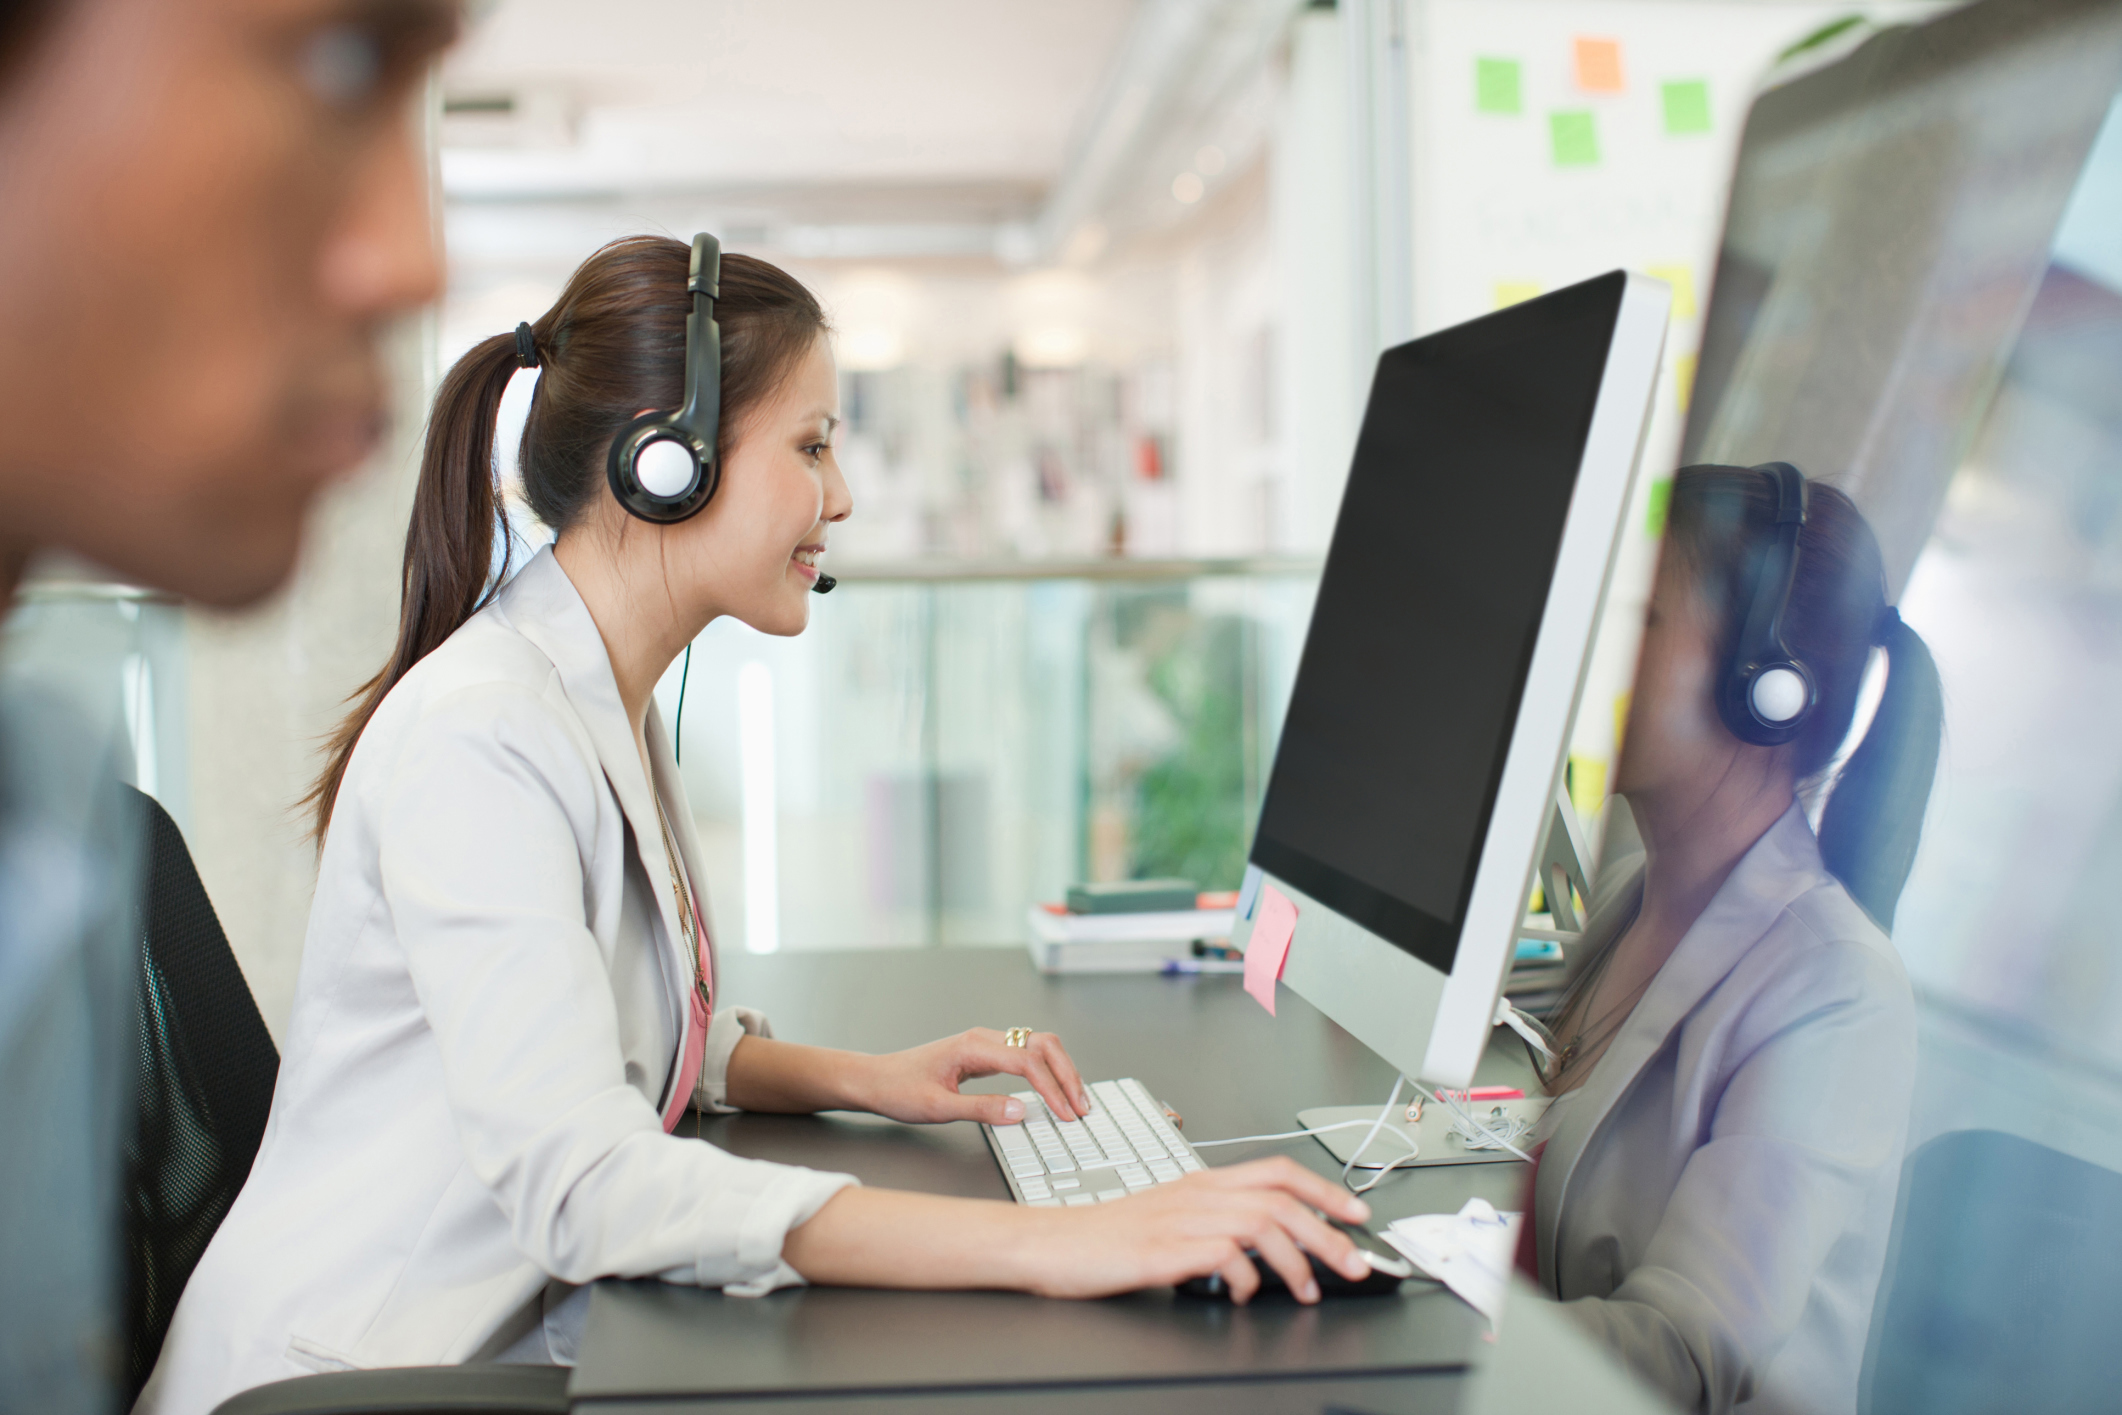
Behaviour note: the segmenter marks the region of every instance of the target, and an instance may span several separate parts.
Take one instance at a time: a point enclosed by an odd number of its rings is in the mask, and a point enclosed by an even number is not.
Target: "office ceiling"
[[[478,16],[444,70],[444,181],[453,199],[539,199],[658,194],[701,196],[741,190],[925,190],[930,203],[1026,207],[1062,170],[1076,126],[1095,101],[1138,0],[600,0],[500,0]]]

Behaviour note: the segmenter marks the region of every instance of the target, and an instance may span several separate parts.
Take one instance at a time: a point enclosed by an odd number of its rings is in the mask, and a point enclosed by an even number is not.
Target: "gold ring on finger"
[[[1026,1027],[1019,1026],[1008,1028],[1004,1035],[1004,1045],[1013,1048],[1027,1048],[1032,1035],[1032,1030]]]

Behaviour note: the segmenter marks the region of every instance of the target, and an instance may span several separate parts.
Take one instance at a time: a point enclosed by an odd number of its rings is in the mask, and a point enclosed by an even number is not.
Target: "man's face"
[[[432,300],[440,284],[414,93],[458,22],[454,0],[63,0],[0,86],[0,542],[11,556],[39,544],[64,545],[126,576],[211,602],[238,605],[273,589],[292,567],[306,510],[318,490],[362,461],[382,431],[385,391],[376,338],[389,317]]]

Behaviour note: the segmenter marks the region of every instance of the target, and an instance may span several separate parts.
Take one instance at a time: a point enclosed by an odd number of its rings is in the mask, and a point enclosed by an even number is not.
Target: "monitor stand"
[[[1400,1102],[1357,1161],[1358,1169],[1488,1163],[1518,1159],[1509,1150],[1467,1141],[1466,1128],[1448,1108],[1416,1097]],[[1565,789],[1557,788],[1537,872],[1553,926],[1522,926],[1521,938],[1572,943],[1583,935],[1584,919],[1577,900],[1590,901],[1591,855],[1584,830]],[[1511,1136],[1510,1122],[1517,1121],[1529,1132],[1551,1100],[1538,1092],[1538,1078],[1520,1046],[1489,1049],[1480,1066],[1476,1085],[1460,1103],[1470,1116]],[[1298,1112],[1299,1125],[1324,1132],[1313,1137],[1346,1166],[1364,1143],[1381,1103],[1316,1107]],[[1521,1091],[1519,1097],[1483,1097],[1483,1090]]]

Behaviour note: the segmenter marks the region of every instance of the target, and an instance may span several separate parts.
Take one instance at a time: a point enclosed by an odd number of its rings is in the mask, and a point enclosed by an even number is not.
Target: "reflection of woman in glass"
[[[1780,638],[1813,675],[1818,700],[1792,740],[1772,747],[1741,740],[1717,706],[1774,536],[1779,481],[1766,470],[1693,466],[1674,480],[1665,554],[1649,613],[1618,780],[1644,850],[1610,854],[1553,1028],[1558,1054],[1545,1079],[1556,1100],[1542,1123],[1531,1235],[1541,1283],[1651,1381],[1691,1408],[1850,1411],[1896,1196],[1916,1050],[1912,993],[1886,935],[1913,857],[1938,753],[1941,693],[1928,650],[1885,601],[1881,555],[1870,528],[1842,492],[1812,485]],[[1861,743],[1835,773],[1873,647],[1886,650],[1886,687]],[[1802,802],[1826,795],[1817,840]]]

